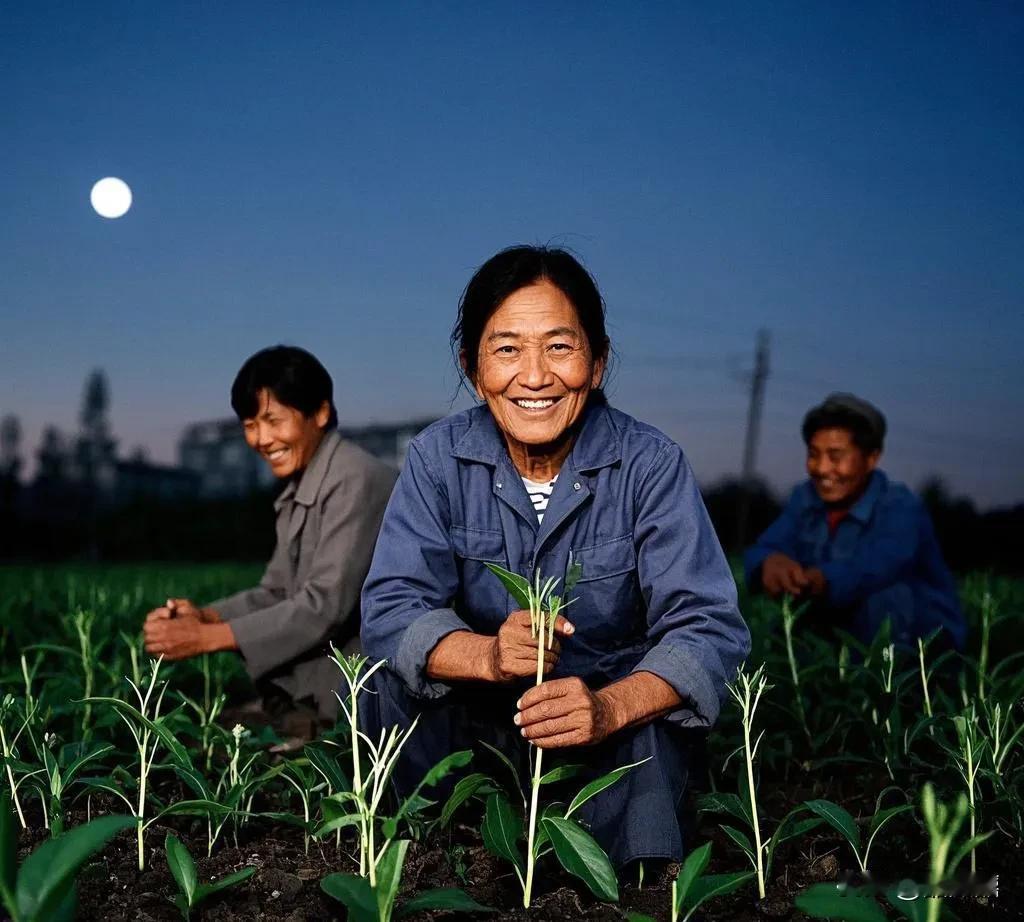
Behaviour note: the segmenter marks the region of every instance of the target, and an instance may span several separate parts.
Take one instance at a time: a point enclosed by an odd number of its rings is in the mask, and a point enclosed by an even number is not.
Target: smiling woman
[[[737,609],[734,583],[681,448],[657,430],[608,406],[601,388],[609,352],[602,297],[587,270],[565,250],[515,246],[496,255],[476,272],[463,294],[451,345],[482,405],[436,423],[414,438],[384,521],[364,590],[362,638],[365,653],[389,661],[373,678],[375,692],[361,712],[369,736],[418,716],[420,730],[404,753],[395,781],[410,788],[440,757],[483,741],[526,761],[527,743],[562,752],[589,747],[570,757],[595,776],[627,764],[644,762],[585,805],[581,818],[619,866],[639,858],[681,858],[683,838],[679,814],[691,747],[716,718],[729,680],[749,649],[749,635]],[[573,622],[559,615],[543,668],[548,680],[532,688],[538,656],[529,613],[515,608],[487,567],[490,562],[519,573],[557,575],[582,567],[569,610]]]
[[[391,468],[339,437],[331,377],[314,355],[297,347],[275,346],[251,356],[236,375],[230,398],[249,446],[264,458],[274,475],[285,484],[275,502],[278,541],[260,585],[199,607],[187,598],[172,599],[149,614],[144,629],[147,652],[174,660],[211,652],[238,650],[263,697],[264,715],[295,743],[314,734],[317,721],[331,723],[336,712],[337,671],[326,655],[331,641],[340,646],[356,641],[359,595],[383,511],[395,478]]]

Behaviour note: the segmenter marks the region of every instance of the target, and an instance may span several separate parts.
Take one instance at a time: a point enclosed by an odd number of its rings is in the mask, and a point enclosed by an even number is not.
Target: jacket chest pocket
[[[573,550],[573,560],[581,566],[582,571],[571,597],[575,599],[567,614],[583,638],[598,642],[603,646],[621,646],[642,637],[646,622],[642,616],[642,602],[636,568],[636,555],[632,533],[591,546]]]
[[[469,528],[461,526],[452,526],[450,531],[458,569],[461,597],[458,601],[462,616],[471,615],[481,628],[481,619],[489,622],[511,610],[506,602],[494,604],[506,596],[496,576],[487,569],[486,563],[493,563],[507,568],[504,536],[502,532]]]

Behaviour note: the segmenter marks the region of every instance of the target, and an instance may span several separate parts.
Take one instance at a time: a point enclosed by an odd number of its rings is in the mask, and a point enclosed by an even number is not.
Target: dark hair
[[[849,431],[853,442],[861,451],[868,455],[882,451],[885,431],[883,418],[881,427],[861,413],[851,408],[827,402],[807,412],[802,425],[802,438],[808,446],[813,436],[820,430],[835,428]]]
[[[605,305],[593,277],[574,256],[564,249],[539,246],[519,245],[502,250],[478,268],[467,285],[460,300],[457,320],[449,340],[458,366],[471,381],[476,375],[480,340],[489,319],[506,299],[517,291],[542,280],[548,281],[560,289],[574,307],[588,342],[593,360],[607,359],[611,345],[605,329]],[[601,398],[600,388],[591,393]],[[465,368],[461,365],[460,356],[464,356]]]
[[[231,406],[240,420],[251,419],[259,413],[259,392],[266,389],[281,403],[299,411],[307,418],[313,417],[326,400],[331,410],[326,429],[337,428],[338,420],[333,400],[333,383],[329,374],[317,358],[305,350],[294,346],[279,345],[264,349],[247,359],[236,376],[231,389]]]

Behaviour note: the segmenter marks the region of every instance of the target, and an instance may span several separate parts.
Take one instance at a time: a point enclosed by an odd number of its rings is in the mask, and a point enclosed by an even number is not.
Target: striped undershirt
[[[537,514],[539,523],[542,523],[544,512],[546,509],[556,481],[557,475],[548,482],[539,483],[522,476],[523,483],[534,507]]]

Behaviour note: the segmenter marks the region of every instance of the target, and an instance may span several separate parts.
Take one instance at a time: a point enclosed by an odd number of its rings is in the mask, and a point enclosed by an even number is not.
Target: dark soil
[[[206,824],[176,817],[165,826],[156,824],[147,830],[146,870],[139,872],[134,832],[121,833],[79,876],[80,919],[110,922],[171,922],[181,917],[170,901],[177,891],[162,849],[167,832],[173,832],[189,847],[204,882],[250,866],[258,870],[249,880],[209,900],[193,917],[211,922],[303,922],[346,918],[344,907],[321,892],[318,881],[329,873],[354,870],[354,862],[344,851],[336,853],[334,841],[311,841],[307,855],[301,829],[254,820],[240,830],[237,847],[228,825],[206,859]],[[415,842],[408,851],[398,903],[417,892],[434,887],[461,887],[480,903],[498,909],[490,918],[556,922],[622,920],[630,910],[668,921],[670,883],[679,868],[673,864],[648,871],[642,890],[634,880],[622,885],[620,906],[598,903],[583,886],[548,863],[540,876],[529,913],[521,908],[521,893],[514,872],[484,849],[475,830],[457,824],[453,831],[433,840],[430,850]],[[836,880],[854,866],[846,845],[830,831],[818,829],[779,850],[765,901],[758,903],[753,883],[732,896],[715,899],[699,918],[709,922],[768,922],[775,919],[803,920],[808,917],[793,908],[793,898],[810,884]],[[1024,918],[1018,882],[1024,872],[1024,855],[1000,837],[998,847],[980,851],[980,868],[999,874],[999,895],[985,905],[960,899],[949,903],[962,922],[999,922]],[[830,797],[855,812],[870,791],[880,790],[873,779],[853,775],[820,783],[765,786],[761,802],[770,815],[781,816],[789,804],[814,797]],[[892,869],[887,878],[925,880],[922,832],[906,817],[897,817],[873,849],[871,864],[877,869]],[[711,817],[704,817],[695,837],[696,842],[713,841],[710,874],[744,869],[735,848]],[[21,836],[21,857],[48,834],[34,825]],[[452,913],[423,913],[413,919],[455,919]],[[74,810],[68,826],[86,821],[84,814]]]

